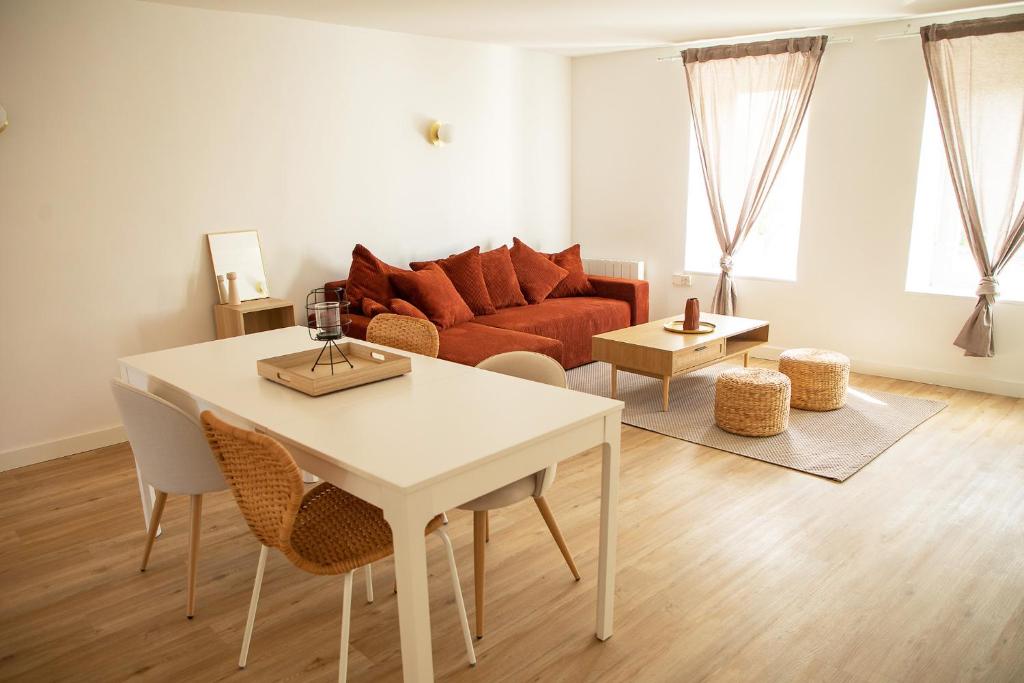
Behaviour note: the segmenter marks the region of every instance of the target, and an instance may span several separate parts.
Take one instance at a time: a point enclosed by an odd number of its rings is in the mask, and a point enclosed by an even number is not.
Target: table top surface
[[[685,317],[681,314],[653,321],[644,324],[596,335],[594,339],[673,352],[687,350],[692,347],[700,346],[710,341],[729,337],[769,325],[766,321],[707,313],[701,313],[701,321],[715,324],[715,330],[705,334],[685,334],[666,330],[663,325],[675,321],[680,321]]]
[[[413,354],[411,374],[314,398],[258,376],[256,360],[319,347],[322,343],[311,340],[305,327],[298,326],[121,358],[119,364],[168,385],[336,461],[341,467],[386,486],[410,491],[590,420],[622,411],[622,402]]]

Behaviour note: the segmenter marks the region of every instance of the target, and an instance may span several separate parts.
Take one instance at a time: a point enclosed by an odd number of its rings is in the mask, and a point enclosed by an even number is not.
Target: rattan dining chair
[[[436,326],[428,320],[395,314],[385,313],[373,317],[367,327],[366,336],[367,341],[389,347],[437,358],[439,350],[439,338]]]
[[[220,468],[251,531],[262,544],[239,660],[240,669],[246,666],[248,654],[268,550],[275,547],[295,566],[309,573],[321,575],[344,575],[339,681],[346,680],[353,576],[358,569],[393,553],[391,528],[384,518],[382,510],[328,483],[321,483],[306,492],[302,479],[301,471],[285,448],[269,436],[235,427],[219,419],[209,411],[203,411],[201,417],[211,449]],[[458,615],[470,664],[475,666],[476,661],[451,543],[439,516],[432,519],[424,532],[438,535],[445,546]]]
[[[474,540],[475,628],[477,638],[483,638],[484,624],[485,545],[489,540],[489,511],[507,506],[532,497],[576,582],[580,580],[580,575],[551,509],[544,495],[554,482],[556,474],[556,464],[528,476],[458,507],[473,512]],[[567,385],[565,372],[559,363],[548,356],[534,352],[514,351],[496,355],[486,359],[475,367],[563,388]]]
[[[194,617],[196,602],[196,588],[203,494],[226,489],[227,484],[213,459],[201,426],[195,418],[166,400],[114,378],[111,385],[142,480],[153,487],[156,492],[140,569],[144,572],[147,566],[168,494],[190,495],[190,528],[186,601],[186,616],[190,619]]]

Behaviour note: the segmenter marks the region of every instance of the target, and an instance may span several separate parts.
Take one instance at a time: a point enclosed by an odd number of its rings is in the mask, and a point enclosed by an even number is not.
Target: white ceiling
[[[572,55],[661,46],[698,39],[728,37],[807,28],[839,26],[991,5],[994,0],[155,0],[169,4],[291,17],[355,26],[481,42],[504,44]]]

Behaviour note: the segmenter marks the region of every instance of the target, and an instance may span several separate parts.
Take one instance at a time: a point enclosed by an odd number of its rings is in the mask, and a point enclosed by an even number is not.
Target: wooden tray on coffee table
[[[260,376],[311,396],[319,396],[399,376],[411,372],[411,359],[407,356],[371,347],[358,342],[352,340],[339,342],[334,350],[333,375],[331,365],[313,365],[320,353],[320,348],[258,360],[257,371]],[[339,357],[338,348],[345,353],[351,363],[352,367]],[[321,363],[327,362],[331,351],[324,351]]]

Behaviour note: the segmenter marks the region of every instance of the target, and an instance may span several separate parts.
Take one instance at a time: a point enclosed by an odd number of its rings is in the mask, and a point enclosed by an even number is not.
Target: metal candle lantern
[[[308,292],[306,305],[308,330],[311,339],[325,342],[311,370],[315,372],[317,365],[329,365],[333,376],[335,363],[345,362],[350,368],[355,368],[335,341],[344,337],[351,323],[348,313],[349,303],[344,297],[344,288],[318,288]],[[321,362],[325,351],[329,352],[327,362]],[[341,359],[335,360],[335,350]]]

